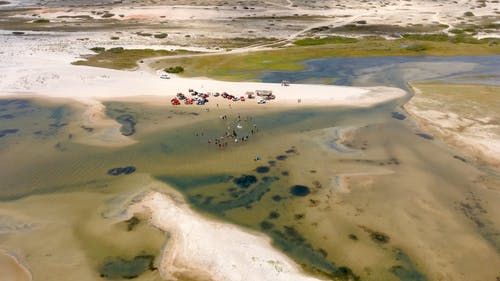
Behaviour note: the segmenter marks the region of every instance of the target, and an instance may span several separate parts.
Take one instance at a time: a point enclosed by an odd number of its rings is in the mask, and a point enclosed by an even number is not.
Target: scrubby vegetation
[[[308,38],[297,40],[293,43],[298,46],[310,46],[314,45],[333,44],[337,44],[354,43],[358,41],[357,39],[348,37],[332,36],[328,37],[320,38]]]
[[[411,40],[423,41],[446,42],[458,43],[477,44],[483,44],[494,43],[500,41],[499,39],[493,38],[489,38],[477,39],[470,35],[465,33],[464,29],[462,30],[455,29],[450,32],[456,35],[454,36],[449,36],[443,33],[431,34],[403,34],[403,38]]]
[[[121,47],[118,47],[107,49],[100,47],[95,47],[90,49],[98,54],[86,57],[86,60],[82,60],[74,62],[75,65],[83,65],[116,69],[129,69],[137,67],[137,61],[146,58],[161,56],[165,56],[181,54],[195,53],[183,50],[171,51],[147,49],[125,49]]]
[[[34,23],[40,24],[45,23],[50,23],[50,20],[48,19],[37,19],[32,22]]]
[[[162,33],[158,34],[156,34],[155,33],[154,38],[162,39],[167,37],[169,35],[166,33]]]
[[[173,67],[169,67],[164,69],[165,72],[170,73],[182,73],[184,70],[185,69],[181,66],[175,66]]]
[[[404,33],[403,38],[412,40],[427,41],[447,41],[449,40],[449,36],[446,34],[442,33],[438,33],[436,34],[405,34]]]
[[[105,51],[105,48],[103,47],[94,47],[89,50],[91,50],[97,53],[100,53]]]

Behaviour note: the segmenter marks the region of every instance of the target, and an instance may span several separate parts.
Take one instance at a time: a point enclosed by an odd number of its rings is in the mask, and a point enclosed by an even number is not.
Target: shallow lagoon
[[[128,202],[147,189],[152,180],[162,181],[182,192],[195,209],[204,214],[264,232],[273,238],[275,244],[311,272],[340,279],[384,280],[493,280],[499,273],[494,270],[500,267],[499,212],[499,181],[496,175],[478,170],[470,161],[418,129],[399,107],[406,98],[371,108],[307,108],[291,110],[262,108],[255,110],[222,109],[207,111],[200,107],[179,108],[130,102],[105,102],[108,116],[115,119],[124,114],[135,123],[131,137],[139,142],[130,146],[109,148],[91,146],[73,141],[83,134],[92,134],[91,128],[82,127],[80,117],[83,107],[66,101],[33,99],[2,100],[0,104],[1,130],[18,130],[0,137],[0,246],[16,252],[30,268],[37,279],[95,280],[112,276],[135,277],[139,280],[160,280],[156,267],[161,245],[167,241],[166,236],[140,219],[137,225],[119,221],[121,212]],[[236,124],[238,114],[246,121],[240,121],[242,129],[234,128],[240,136],[250,135],[249,141],[221,148],[207,142]],[[130,173],[107,174],[114,169],[127,168]],[[249,135],[254,123],[259,131]],[[229,120],[218,119],[223,114],[228,114]],[[298,185],[298,194],[291,192]]]

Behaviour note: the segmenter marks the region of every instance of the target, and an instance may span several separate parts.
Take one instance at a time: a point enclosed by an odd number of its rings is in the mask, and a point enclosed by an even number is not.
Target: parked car
[[[170,77],[166,74],[164,73],[160,75],[160,78],[163,79],[170,79]]]
[[[217,92],[212,95],[215,97],[217,97],[221,95]]]
[[[264,99],[260,99],[258,102],[258,104],[265,104],[266,102],[266,100]]]
[[[202,99],[204,98],[200,99],[199,99],[196,104],[199,105],[203,105],[207,102],[209,101],[206,99]]]
[[[240,99],[240,101],[245,101],[245,97],[243,96],[241,96]]]

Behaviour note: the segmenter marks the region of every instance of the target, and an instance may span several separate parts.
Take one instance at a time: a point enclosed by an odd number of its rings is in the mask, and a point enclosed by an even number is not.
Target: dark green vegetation
[[[97,53],[101,53],[105,51],[106,49],[103,47],[94,47],[89,50],[91,50]]]
[[[182,73],[184,70],[185,69],[181,66],[175,66],[173,67],[169,67],[164,69],[165,72],[170,73]]]
[[[329,36],[331,37],[317,38],[307,38],[294,41],[294,44],[298,46],[310,46],[314,45],[333,44],[337,44],[354,43],[358,41],[358,40],[354,38],[345,37],[333,36]]]
[[[163,39],[167,37],[169,35],[166,33],[160,33],[158,34],[154,34],[153,36],[154,38]]]
[[[33,23],[39,24],[50,23],[50,20],[46,19],[36,19],[38,20],[34,20]]]
[[[129,69],[137,67],[137,60],[153,57],[164,56],[170,56],[184,54],[195,53],[183,50],[171,51],[162,50],[144,49],[125,49],[121,47],[118,47],[107,49],[100,47],[96,47],[91,49],[98,54],[89,56],[84,60],[74,62],[73,64],[116,69]]]
[[[154,265],[154,255],[139,255],[130,260],[125,259],[120,257],[114,257],[110,258],[99,268],[100,276],[104,278],[113,279],[117,279],[121,278],[128,279],[132,279],[137,277],[143,273],[149,270],[150,271],[156,270],[156,267]]]
[[[500,40],[491,38],[477,39],[467,34],[465,34],[463,30],[458,30],[457,29],[453,30],[456,35],[454,36],[449,36],[443,33],[431,34],[403,34],[403,38],[418,41],[423,41],[444,42],[458,43],[473,44],[484,44],[499,45]]]
[[[314,32],[320,32],[349,33],[365,34],[378,35],[388,35],[400,33],[427,33],[438,32],[444,28],[446,28],[449,26],[440,24],[428,25],[417,24],[405,26],[396,25],[378,24],[367,24],[367,22],[358,22],[358,24],[348,24],[331,28],[327,26],[319,27],[312,30]]]

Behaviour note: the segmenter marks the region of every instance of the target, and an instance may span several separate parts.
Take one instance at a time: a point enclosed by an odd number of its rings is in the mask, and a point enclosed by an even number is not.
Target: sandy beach
[[[236,82],[230,82],[218,81],[205,78],[182,78],[173,76],[169,79],[160,79],[160,73],[153,73],[149,69],[133,71],[125,71],[73,65],[69,64],[78,58],[64,47],[58,50],[51,50],[50,45],[41,50],[30,41],[24,51],[19,51],[22,44],[27,42],[23,39],[11,39],[8,46],[0,56],[6,62],[1,65],[0,96],[24,94],[63,98],[71,98],[90,105],[95,106],[95,101],[105,99],[116,99],[143,96],[165,97],[165,105],[170,107],[170,99],[180,92],[188,96],[188,89],[193,89],[200,92],[225,92],[237,96],[244,96],[247,91],[264,90],[272,91],[276,99],[264,105],[257,105],[257,100],[248,100],[244,102],[230,102],[220,97],[216,98],[212,97],[206,106],[213,107],[218,105],[246,106],[370,106],[404,96],[404,91],[395,88],[383,87],[364,88],[324,85],[293,84],[289,86],[282,86],[278,83]],[[85,49],[81,45],[79,49]]]

